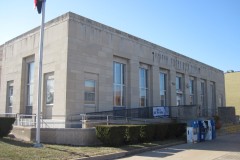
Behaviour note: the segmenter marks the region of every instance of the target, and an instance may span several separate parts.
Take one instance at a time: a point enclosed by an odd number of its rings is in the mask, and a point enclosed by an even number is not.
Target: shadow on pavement
[[[169,148],[164,148],[166,149],[156,150],[152,151],[151,157],[159,157],[163,158],[169,156],[171,156],[179,152],[184,151],[184,149]]]
[[[239,133],[237,134],[231,134],[217,137],[215,140],[202,142],[193,144],[183,144],[175,146],[170,147],[168,148],[160,149],[152,151],[139,154],[138,156],[145,157],[157,157],[162,158],[174,155],[180,152],[188,150],[194,150],[216,151],[235,152],[240,152],[240,135]]]

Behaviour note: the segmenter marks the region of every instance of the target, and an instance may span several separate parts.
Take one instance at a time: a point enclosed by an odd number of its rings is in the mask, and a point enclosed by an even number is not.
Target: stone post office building
[[[113,108],[130,108],[156,106],[199,105],[201,108],[202,114],[210,116],[215,114],[217,107],[225,105],[224,73],[220,70],[175,52],[126,33],[83,17],[73,13],[69,12],[46,23],[45,29],[43,61],[42,100],[42,113],[45,118],[51,118],[56,115],[68,115],[99,111],[113,110]],[[35,114],[37,110],[38,59],[39,37],[39,26],[11,40],[0,46],[1,64],[0,109],[0,113],[12,113]]]

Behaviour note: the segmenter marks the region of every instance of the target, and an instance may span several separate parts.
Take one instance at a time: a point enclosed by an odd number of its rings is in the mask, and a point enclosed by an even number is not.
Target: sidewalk
[[[167,143],[169,144],[158,145],[151,147],[146,147],[138,149],[134,149],[129,151],[126,151],[112,154],[97,156],[93,157],[81,158],[75,160],[109,160],[116,159],[120,158],[134,155],[139,154],[145,152],[154,150],[168,147],[173,146],[179,145],[181,144],[185,144],[186,142],[182,140],[176,140],[175,142]]]
[[[231,150],[231,146],[235,146],[239,148],[237,151],[240,152],[240,137],[240,125],[230,125],[225,127],[224,127],[220,130],[218,130],[217,134],[217,138],[216,140],[204,142],[196,144],[186,144],[186,142],[181,140],[162,145],[160,145],[152,147],[146,147],[139,149],[135,149],[130,151],[126,151],[118,153],[105,155],[97,156],[95,157],[81,158],[77,160],[107,160],[118,159],[123,157],[127,157],[140,154],[146,152],[151,154],[151,151],[158,150],[175,146],[184,146],[185,150],[195,150],[194,154],[189,153],[189,155],[192,155],[191,159],[194,157],[194,160],[197,160],[195,156],[198,154],[206,153],[206,157],[202,159],[198,159],[201,160],[206,159],[207,156],[208,158],[212,158],[208,156],[211,155],[214,157],[217,157],[222,154],[222,155],[227,154],[224,156],[228,156],[227,153],[231,151]],[[167,152],[172,152],[174,153],[179,151],[176,147],[176,151],[171,151],[167,150]],[[236,152],[238,159],[235,160],[240,160],[240,153],[239,154],[239,156]],[[213,159],[216,160],[224,160],[229,159],[225,157],[225,159]],[[224,148],[226,145],[230,148]],[[231,141],[233,140],[230,138],[235,138],[235,140]],[[144,156],[143,156],[146,160],[148,158]],[[136,158],[141,160],[141,157]],[[232,151],[236,150],[232,148]],[[200,149],[200,152],[196,151]],[[123,158],[127,160],[129,158]],[[223,146],[223,148],[220,147]],[[178,160],[180,159],[175,159]]]
[[[168,147],[161,149],[157,149],[152,151],[146,152],[122,159],[123,160],[177,160],[229,160],[239,160],[240,158],[240,133],[235,133],[237,134],[230,134],[217,137],[217,139],[212,141],[207,141],[199,143],[193,144],[183,144],[170,147]]]

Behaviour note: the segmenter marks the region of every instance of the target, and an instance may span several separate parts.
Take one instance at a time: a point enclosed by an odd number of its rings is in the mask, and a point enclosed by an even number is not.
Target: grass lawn
[[[70,159],[74,159],[86,157],[90,157],[94,156],[120,152],[133,150],[136,149],[145,147],[149,147],[159,145],[170,143],[175,141],[176,143],[176,140],[170,140],[161,142],[151,143],[147,143],[135,145],[131,145],[125,146],[119,148],[109,147],[104,147],[100,146],[96,147],[81,147],[62,145],[58,145],[44,144],[43,148],[35,148],[33,147],[33,143],[29,142],[26,142],[15,139],[7,138],[4,138],[0,139],[0,160],[41,160],[47,160],[52,159],[50,160],[59,159],[63,160]]]

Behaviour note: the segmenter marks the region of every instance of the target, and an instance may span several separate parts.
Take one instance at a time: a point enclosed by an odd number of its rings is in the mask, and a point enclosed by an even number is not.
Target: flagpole
[[[45,17],[45,4],[46,0],[42,0],[42,9],[41,20],[40,33],[39,50],[39,58],[38,81],[38,98],[37,113],[36,130],[36,144],[35,142],[34,147],[39,148],[44,146],[40,143],[40,122],[41,104],[41,97],[42,79],[42,68],[43,50],[43,43],[44,35]]]

